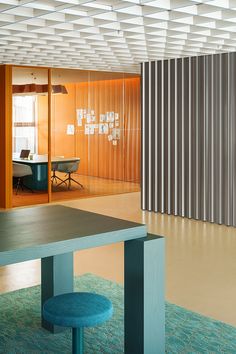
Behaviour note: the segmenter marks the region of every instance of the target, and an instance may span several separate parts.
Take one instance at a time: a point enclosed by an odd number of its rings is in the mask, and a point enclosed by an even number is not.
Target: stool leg
[[[83,328],[72,328],[72,354],[83,354]]]

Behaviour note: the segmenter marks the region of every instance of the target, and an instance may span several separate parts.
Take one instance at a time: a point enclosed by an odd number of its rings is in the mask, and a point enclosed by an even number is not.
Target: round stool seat
[[[49,322],[56,325],[67,327],[77,328],[82,327],[92,327],[104,322],[109,319],[112,315],[113,311],[113,307],[111,301],[104,296],[92,293],[84,292],[73,292],[52,297],[45,302],[43,306],[43,317]]]

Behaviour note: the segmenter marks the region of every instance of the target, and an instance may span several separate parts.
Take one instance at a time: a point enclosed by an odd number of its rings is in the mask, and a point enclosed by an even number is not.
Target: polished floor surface
[[[211,317],[236,326],[236,232],[235,228],[161,214],[140,211],[140,193],[129,193],[120,195],[83,199],[63,202],[64,205],[130,220],[147,224],[149,231],[166,237],[166,299],[170,302],[207,316]],[[123,244],[115,245],[77,252],[75,258],[75,268],[76,274],[89,272],[123,283]],[[34,261],[6,267],[0,269],[0,291],[4,292],[22,287],[31,286],[40,282],[40,261]]]
[[[71,185],[70,190],[68,190],[68,184],[63,183],[60,187],[58,185],[60,181],[59,180],[57,184],[53,182],[52,189],[52,201],[59,201],[100,196],[134,192],[140,191],[140,183],[128,182],[97,177],[74,174],[71,176],[77,181],[83,185],[83,189],[73,181]],[[38,191],[34,190],[34,194],[25,189],[26,190],[21,191],[16,195],[14,189],[12,199],[13,207],[25,206],[35,204],[40,204],[48,202],[48,195],[46,191]],[[65,174],[57,172],[57,176],[64,180],[66,178]]]

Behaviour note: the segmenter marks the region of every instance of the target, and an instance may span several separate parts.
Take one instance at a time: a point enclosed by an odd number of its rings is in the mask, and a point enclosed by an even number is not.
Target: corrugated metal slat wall
[[[236,53],[228,53],[215,55],[142,63],[142,70],[142,209],[147,210],[183,216],[228,225],[236,225],[236,123]]]

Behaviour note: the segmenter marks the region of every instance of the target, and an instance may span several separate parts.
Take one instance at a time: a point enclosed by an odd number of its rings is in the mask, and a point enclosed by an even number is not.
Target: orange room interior
[[[66,88],[67,94],[51,94],[51,136],[50,147],[48,147],[48,95],[37,95],[37,155],[47,155],[50,148],[52,157],[57,156],[68,158],[73,156],[80,159],[79,169],[74,175],[83,185],[83,190],[73,183],[69,191],[66,184],[59,187],[52,183],[52,200],[60,200],[137,191],[140,189],[140,140],[141,136],[140,115],[140,77],[136,75],[117,73],[94,72],[65,69],[52,69],[52,84],[61,84]],[[47,191],[36,191],[32,194],[26,191],[22,191],[16,196],[13,190],[13,206],[27,205],[47,202]],[[65,175],[58,174],[63,180]],[[37,84],[37,73],[34,78]],[[102,132],[100,125],[105,126]],[[20,82],[29,82],[25,79]],[[13,84],[14,82],[14,70],[13,72]]]

